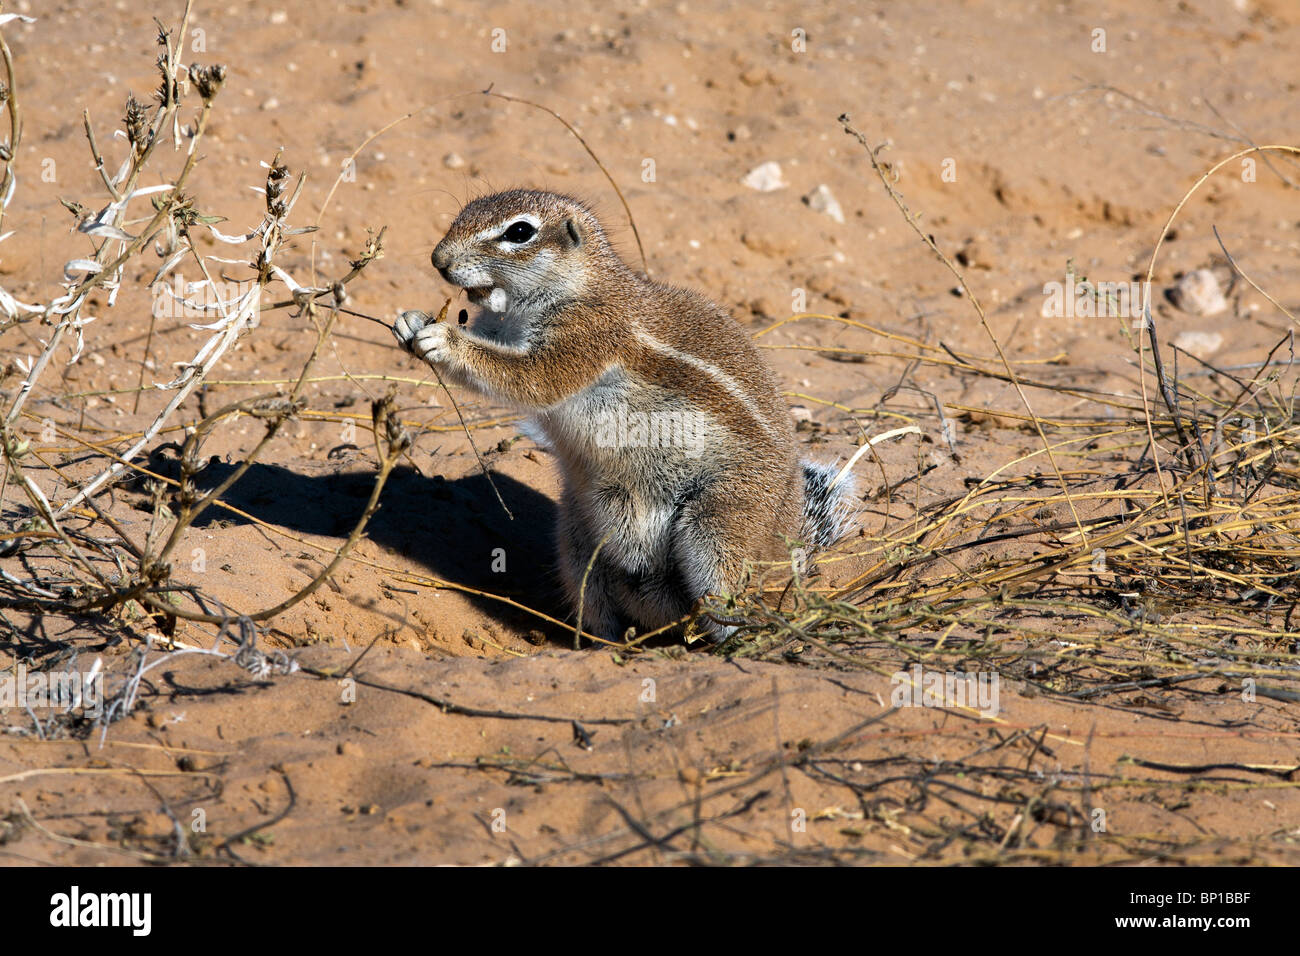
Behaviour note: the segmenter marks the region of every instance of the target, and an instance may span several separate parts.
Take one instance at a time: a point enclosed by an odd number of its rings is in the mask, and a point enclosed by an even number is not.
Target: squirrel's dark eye
[[[530,222],[520,220],[514,223],[509,226],[504,233],[503,237],[506,241],[517,244],[526,242],[536,234],[537,230]]]

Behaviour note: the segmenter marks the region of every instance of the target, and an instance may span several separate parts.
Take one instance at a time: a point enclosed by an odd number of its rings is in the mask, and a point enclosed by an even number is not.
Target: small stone
[[[820,184],[811,192],[803,198],[803,202],[816,212],[820,212],[828,216],[836,222],[843,224],[846,220],[840,204],[826,184]]]
[[[450,152],[444,156],[442,161],[445,167],[449,169],[456,169],[463,168],[466,164],[466,160],[455,152]]]
[[[761,192],[768,192],[785,188],[788,184],[784,179],[780,164],[774,161],[768,161],[752,169],[741,181],[742,185]]]
[[[1202,360],[1206,359],[1215,353],[1223,344],[1223,334],[1216,332],[1186,330],[1181,332],[1174,338],[1173,343],[1176,347]]]
[[[966,240],[964,245],[956,254],[957,261],[962,267],[988,270],[992,269],[994,259],[982,237],[973,237]]]
[[[790,409],[791,418],[796,422],[812,421],[812,415],[809,409],[803,406],[792,406]]]
[[[770,75],[767,70],[757,67],[753,67],[741,73],[740,78],[743,84],[750,87],[757,87],[766,81]]]
[[[1180,310],[1196,316],[1213,316],[1228,308],[1217,278],[1210,269],[1199,269],[1183,275],[1168,291],[1167,295],[1171,303]]]
[[[764,256],[776,258],[786,255],[793,251],[795,247],[791,240],[784,236],[772,233],[768,234],[748,231],[741,234],[740,238],[741,244],[752,252]]]
[[[337,752],[339,755],[357,758],[364,757],[364,749],[358,744],[352,741],[346,741],[341,743],[337,747]]]
[[[267,111],[271,111],[276,109],[280,106],[278,99],[274,97],[270,97],[262,102],[259,107],[260,110]]]

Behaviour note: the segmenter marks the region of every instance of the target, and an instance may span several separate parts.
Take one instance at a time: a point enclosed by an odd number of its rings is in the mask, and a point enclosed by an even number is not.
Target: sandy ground
[[[273,605],[315,577],[359,517],[374,474],[368,403],[395,377],[403,419],[425,426],[355,554],[316,595],[276,619],[265,639],[314,671],[254,680],[229,663],[185,655],[150,672],[140,709],[100,738],[36,740],[20,711],[6,711],[0,753],[0,861],[92,864],[173,857],[179,820],[193,859],[284,863],[881,862],[1168,860],[1257,863],[1300,860],[1295,703],[1225,699],[1206,684],[1087,704],[1004,681],[996,720],[956,708],[889,708],[890,679],[835,663],[727,660],[669,641],[640,656],[571,650],[549,556],[557,479],[550,457],[516,434],[514,414],[459,394],[513,521],[502,512],[437,384],[375,324],[344,318],[307,391],[308,407],[215,511],[188,532],[179,554],[203,549],[203,568],[178,574],[241,613]],[[805,319],[761,336],[815,458],[846,460],[860,432],[918,420],[928,441],[889,443],[862,473],[868,532],[1036,447],[1034,432],[978,409],[1021,410],[1011,386],[932,365],[911,367],[914,340],[997,364],[991,343],[955,282],[913,234],[836,118],[844,112],[885,154],[922,226],[963,266],[1005,351],[1041,379],[1133,396],[1140,383],[1116,321],[1043,314],[1043,285],[1074,273],[1121,283],[1141,277],[1164,220],[1195,178],[1242,143],[1293,143],[1299,12],[1286,2],[1155,2],[1131,12],[1089,3],[764,3],[741,15],[729,4],[282,2],[199,4],[192,59],[229,66],[192,190],[199,208],[239,232],[259,221],[264,163],[276,154],[308,177],[296,220],[321,229],[298,239],[280,263],[297,277],[342,274],[370,230],[386,226],[386,255],[350,287],[350,306],[376,316],[442,301],[428,253],[465,199],[516,183],[573,192],[595,203],[630,263],[641,261],[620,202],[578,142],[545,112],[476,93],[488,87],[550,106],[577,127],[625,192],[653,275],[709,293],[756,333],[789,316],[799,289],[807,308],[861,324]],[[4,27],[18,64],[26,128],[0,262],[0,284],[29,301],[56,294],[61,262],[87,251],[57,199],[102,203],[78,114],[85,106],[115,164],[123,98],[155,89],[153,12],[170,22],[179,7],[81,1],[9,5],[40,20]],[[1294,311],[1300,204],[1278,173],[1300,182],[1295,166],[1258,164],[1253,178],[1236,162],[1187,205],[1155,268],[1162,289],[1187,270],[1224,265],[1212,225],[1251,278]],[[33,411],[113,439],[144,426],[165,398],[134,395],[149,332],[151,254],[128,276],[116,308],[86,330],[86,356],[32,400]],[[290,382],[315,342],[306,320],[273,310],[213,373],[208,408]],[[1168,334],[1208,333],[1219,366],[1257,361],[1290,326],[1259,294],[1238,282],[1227,313],[1203,319],[1158,303]],[[14,617],[0,653],[38,660],[54,645],[102,656],[117,681],[148,622]],[[161,318],[153,332],[144,382],[164,381],[201,339],[190,318]],[[204,448],[215,485],[262,434],[246,417],[218,431]],[[118,491],[128,532],[148,527],[148,494],[135,486]],[[779,162],[787,186],[761,193],[740,181],[762,162]],[[956,426],[961,461],[942,454],[933,395]],[[887,508],[875,492],[918,471],[918,456],[936,465]],[[1033,395],[1040,416],[1071,415],[1079,400],[1045,390]],[[843,223],[803,200],[823,184],[842,207]],[[354,170],[329,194],[343,163],[373,132],[405,116],[357,155]],[[211,629],[180,623],[176,641],[211,647]],[[21,356],[26,327],[3,338],[5,363]]]

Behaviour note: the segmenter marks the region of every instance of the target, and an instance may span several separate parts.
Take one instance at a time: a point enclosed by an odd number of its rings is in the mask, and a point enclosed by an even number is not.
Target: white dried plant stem
[[[239,306],[233,315],[226,315],[224,303],[217,303],[222,316],[217,333],[202,346],[178,378],[160,388],[178,388],[177,392],[145,431],[119,459],[78,490],[73,497],[59,508],[57,514],[61,515],[117,478],[130,466],[126,463],[156,437],[167,421],[204,379],[215,364],[245,331],[253,326],[260,317],[261,294],[270,275],[258,279],[256,286],[238,300]],[[261,235],[262,261],[271,262],[278,247],[285,225],[284,219],[268,217],[252,235]],[[212,279],[202,258],[195,252],[195,258],[206,280],[211,283]],[[302,178],[285,210],[286,217],[300,191],[303,182]]]
[[[175,184],[164,184],[136,190],[136,183],[159,140],[159,136],[166,123],[179,111],[179,100],[158,109],[151,124],[149,144],[140,155],[128,155],[109,189],[112,200],[104,212],[112,209],[111,222],[103,222],[103,212],[97,217],[106,232],[125,233],[121,229],[127,203],[133,198],[166,189],[178,188],[193,167],[195,159],[194,149],[210,109],[210,103],[205,102],[200,122],[183,171]],[[91,288],[119,280],[124,263],[118,260],[129,257],[131,246],[120,235],[106,240],[95,254],[95,262],[104,263],[112,241],[119,242],[112,277],[107,283],[101,278],[84,280],[80,285],[55,302],[71,299],[72,305],[66,310],[56,309],[53,302],[43,310],[42,321],[46,321],[52,313],[68,316],[56,325],[44,350],[25,380],[4,420],[6,426],[11,425],[20,413],[34,385],[47,366],[67,327],[73,323],[82,301]],[[187,0],[183,15],[180,36],[185,37],[191,13],[192,0]],[[175,76],[176,52],[168,45],[169,76]],[[115,184],[126,180],[120,193],[116,190]],[[115,298],[115,287],[110,297],[110,306]]]
[[[100,268],[93,275],[72,286],[67,292],[44,307],[41,321],[46,321],[52,315],[61,315],[62,319],[55,325],[47,343],[23,382],[4,420],[5,425],[12,425],[22,410],[35,384],[44,372],[60,343],[66,330],[80,322],[80,309],[91,288],[116,283],[122,272],[122,263],[106,274],[102,267],[111,244],[117,244],[115,262],[129,248],[126,240],[111,238],[105,240],[93,258],[83,262],[99,264]],[[109,204],[105,211],[113,210],[111,226],[119,229],[129,200],[144,194],[160,191],[160,187],[150,187],[141,190],[128,192],[124,199]],[[74,259],[65,265],[65,270],[83,260]],[[172,185],[166,185],[161,189],[172,189]]]
[[[229,317],[223,329],[207,341],[177,380],[163,387],[177,387],[177,392],[137,440],[119,456],[121,460],[114,463],[85,485],[67,502],[59,508],[57,514],[61,515],[123,473],[129,467],[126,463],[154,439],[174,412],[181,406],[216,363],[260,314],[260,293],[263,287],[260,282],[256,288],[245,294],[237,311]]]

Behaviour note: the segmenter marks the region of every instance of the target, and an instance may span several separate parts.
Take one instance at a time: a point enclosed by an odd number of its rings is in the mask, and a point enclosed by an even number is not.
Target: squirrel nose
[[[445,242],[441,242],[434,249],[431,256],[431,260],[433,267],[446,278],[446,269],[451,265],[451,256]]]

